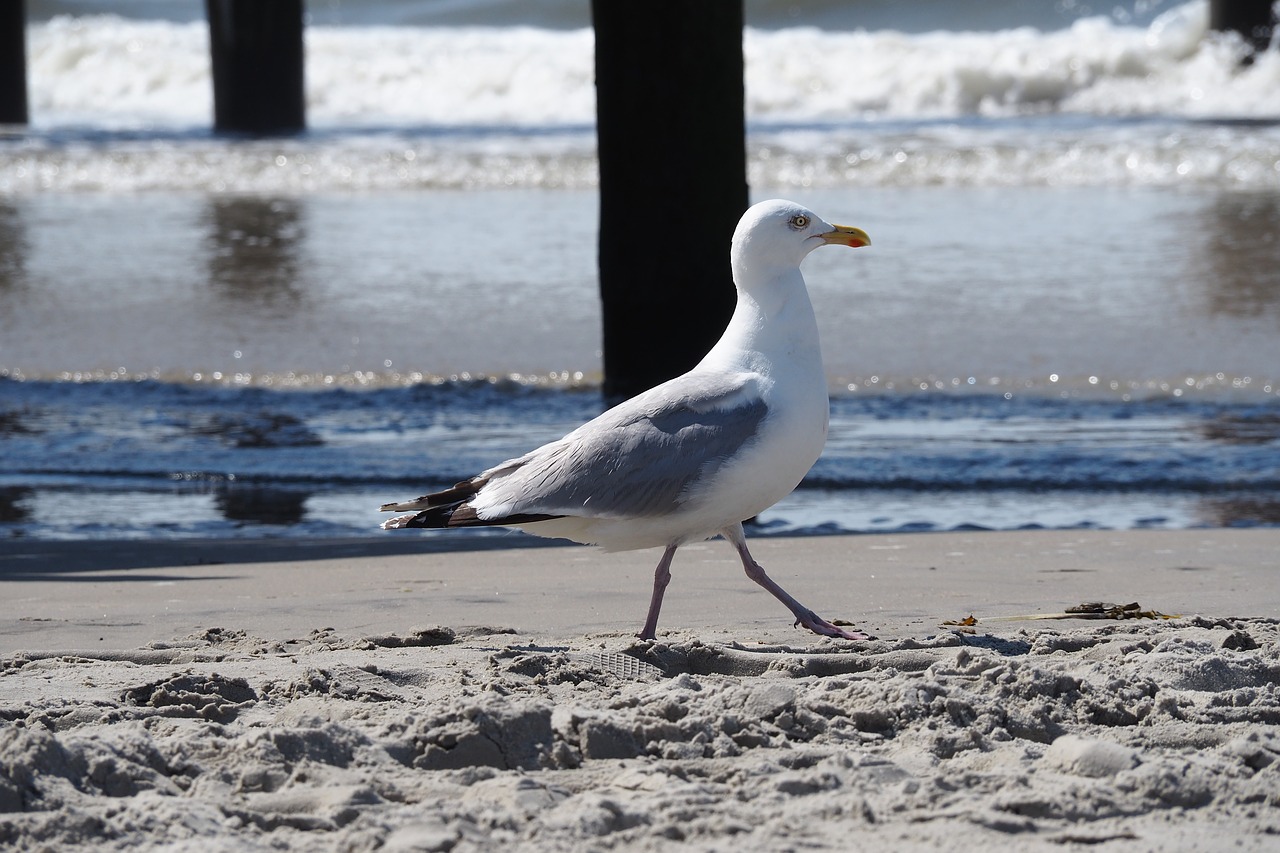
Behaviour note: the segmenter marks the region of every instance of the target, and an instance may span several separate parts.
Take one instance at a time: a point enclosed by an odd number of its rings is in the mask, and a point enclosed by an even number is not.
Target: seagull
[[[868,246],[871,240],[862,229],[830,224],[795,202],[771,199],[749,207],[737,226],[729,249],[738,302],[723,336],[694,368],[614,407],[561,438],[487,470],[448,489],[405,502],[384,504],[381,511],[406,513],[383,522],[382,529],[508,526],[539,535],[598,545],[612,551],[662,547],[647,615],[638,637],[653,640],[674,554],[681,545],[721,536],[736,549],[748,577],[779,599],[795,615],[795,624],[820,635],[858,640],[869,636],[829,623],[792,597],[767,575],[749,552],[742,524],[789,494],[818,459],[828,434],[829,402],[815,316],[799,265],[812,250],[825,245]]]

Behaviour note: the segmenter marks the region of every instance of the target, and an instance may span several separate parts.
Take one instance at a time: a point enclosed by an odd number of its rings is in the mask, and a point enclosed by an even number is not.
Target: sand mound
[[[302,639],[266,640],[223,628],[129,653],[20,652],[0,662],[0,843],[17,849],[320,850],[665,849],[680,841],[689,849],[842,848],[865,842],[923,851],[980,843],[986,849],[1122,844],[1263,849],[1280,834],[1280,628],[1274,620],[1187,620],[989,635],[944,633],[924,641],[817,643],[810,647],[714,645],[686,638],[648,645],[614,635],[532,642],[499,629],[424,629],[399,637],[343,637],[321,629]]]

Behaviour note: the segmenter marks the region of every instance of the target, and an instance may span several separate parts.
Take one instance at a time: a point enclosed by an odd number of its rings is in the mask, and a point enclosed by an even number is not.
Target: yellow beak
[[[820,235],[826,244],[844,245],[854,248],[868,246],[871,242],[869,236],[862,230],[855,227],[835,225],[832,231]]]

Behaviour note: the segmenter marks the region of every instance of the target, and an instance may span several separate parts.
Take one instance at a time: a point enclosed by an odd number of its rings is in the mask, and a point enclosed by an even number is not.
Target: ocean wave
[[[203,22],[139,21],[101,15],[56,18],[30,27],[32,130],[0,137],[0,193],[186,191],[244,193],[532,188],[588,189],[597,186],[592,32],[527,27],[313,26],[307,29],[308,133],[287,139],[232,140],[212,134],[207,28]],[[1280,50],[1269,50],[1242,66],[1240,39],[1207,32],[1203,1],[1176,8],[1145,28],[1092,17],[1049,32],[1031,27],[984,32],[825,31],[814,28],[748,29],[744,36],[751,184],[776,187],[908,186],[1222,186],[1252,190],[1280,188]]]
[[[1280,52],[1269,50],[1245,67],[1238,63],[1245,48],[1238,38],[1208,32],[1206,0],[1173,9],[1144,29],[1093,16],[1051,32],[1029,27],[986,32],[825,31],[813,27],[745,31],[747,114],[756,121],[824,121],[874,117],[946,117],[1067,113],[1271,118],[1280,114]],[[516,27],[311,26],[306,30],[308,110],[313,126],[556,126],[590,124],[594,119],[593,35],[589,29],[563,30]],[[207,27],[201,22],[138,21],[103,15],[57,18],[30,27],[31,111],[38,128],[85,124],[110,127],[203,125],[211,114]]]

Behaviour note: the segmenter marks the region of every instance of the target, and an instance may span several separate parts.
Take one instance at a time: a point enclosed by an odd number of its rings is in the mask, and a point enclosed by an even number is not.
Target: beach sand
[[[0,561],[0,846],[24,850],[669,850],[887,849],[892,850],[1275,850],[1280,840],[1280,530],[1037,531],[754,539],[752,551],[778,582],[826,618],[848,620],[879,639],[848,643],[794,630],[783,607],[744,578],[731,548],[717,541],[679,552],[656,643],[637,641],[657,552],[609,554],[582,547],[528,547],[525,537],[403,536],[341,541],[121,542],[6,542]],[[1178,618],[1047,618],[1087,601],[1130,605]]]

